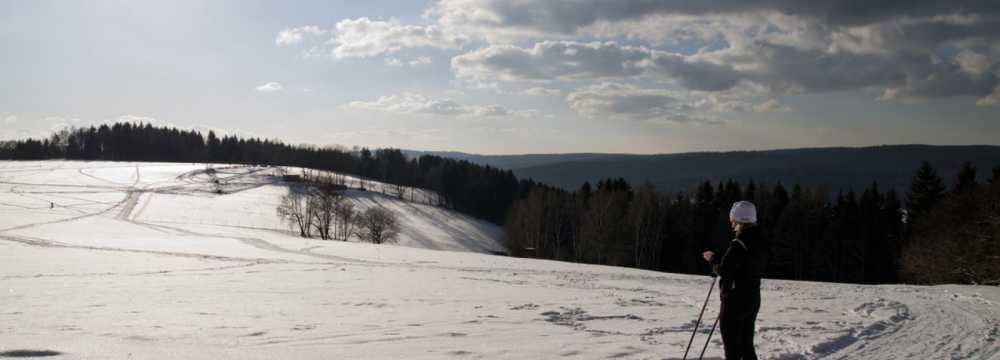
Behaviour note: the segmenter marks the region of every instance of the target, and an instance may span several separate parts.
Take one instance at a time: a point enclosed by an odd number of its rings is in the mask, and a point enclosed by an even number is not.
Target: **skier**
[[[719,257],[714,251],[704,251],[703,256],[713,267],[713,271],[720,276],[720,290],[721,306],[719,319],[726,360],[757,360],[754,344],[755,323],[761,305],[760,286],[766,252],[766,246],[757,223],[756,209],[753,203],[746,201],[739,201],[734,204],[730,212],[730,222],[736,234],[723,254]]]

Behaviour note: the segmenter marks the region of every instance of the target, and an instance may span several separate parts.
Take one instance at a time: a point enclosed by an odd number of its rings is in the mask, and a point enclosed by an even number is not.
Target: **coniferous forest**
[[[767,278],[862,283],[959,283],[1000,284],[1000,166],[980,178],[974,165],[965,163],[950,190],[928,162],[915,170],[910,190],[904,195],[873,182],[864,189],[829,190],[776,183],[705,182],[688,192],[664,195],[648,183],[634,187],[622,178],[604,180],[569,192],[529,180],[519,180],[509,171],[433,155],[409,159],[398,149],[347,149],[284,144],[280,141],[230,136],[142,124],[121,123],[63,130],[44,140],[32,139],[0,143],[0,159],[34,160],[45,159],[222,163],[293,166],[344,173],[376,181],[436,191],[451,209],[505,226],[509,255],[639,268],[680,273],[706,274],[709,269],[699,255],[703,250],[721,250],[733,236],[728,223],[728,209],[734,201],[749,200],[757,205],[759,223],[768,240]]]
[[[703,275],[710,270],[699,254],[705,250],[723,251],[733,236],[727,216],[731,205],[738,200],[750,200],[757,206],[758,222],[766,235],[769,255],[765,273],[768,278],[859,283],[967,283],[1000,285],[1000,173],[1000,167],[994,167],[988,183],[977,184],[976,168],[967,162],[959,173],[953,189],[946,189],[942,179],[926,161],[915,173],[907,195],[883,189],[876,182],[858,192],[851,190],[830,193],[823,189],[806,189],[796,185],[723,182],[716,184],[704,182],[691,193],[661,194],[649,183],[634,190],[624,179],[607,179],[592,187],[588,182],[574,192],[537,187],[513,204],[506,226],[509,251],[514,255]]]

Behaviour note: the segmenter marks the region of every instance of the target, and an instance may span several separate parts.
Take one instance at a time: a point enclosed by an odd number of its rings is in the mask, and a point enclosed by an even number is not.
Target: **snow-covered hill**
[[[480,254],[499,249],[500,230],[495,226],[434,207],[355,190],[348,195],[361,206],[385,206],[400,214],[404,227],[399,246],[299,239],[277,220],[274,209],[285,187],[265,168],[215,167],[224,194],[219,195],[204,165],[61,162],[0,162],[0,357],[54,355],[64,358],[123,359],[274,359],[283,358],[402,359],[500,358],[519,359],[649,359],[680,358],[711,278]],[[951,286],[860,286],[765,280],[764,304],[758,325],[758,349],[763,359],[1000,359],[1000,289],[993,287]],[[707,351],[710,358],[722,357],[717,335]],[[718,310],[715,297],[708,310],[711,321]]]
[[[45,232],[56,238],[70,236],[66,241],[79,243],[79,229],[87,229],[91,240],[101,242],[111,238],[127,240],[122,247],[162,247],[164,233],[178,233],[186,236],[225,234],[236,228],[263,230],[294,235],[287,224],[282,223],[276,212],[280,197],[289,191],[274,168],[191,164],[151,164],[84,162],[16,162],[0,167],[0,189],[5,192],[0,201],[0,208],[13,215],[3,225],[11,230],[28,230]],[[351,190],[346,193],[360,211],[372,206],[381,206],[395,213],[400,223],[399,245],[430,249],[483,252],[500,251],[502,231],[498,226],[438,207],[402,200],[376,192]],[[381,189],[383,184],[369,181],[364,184],[370,189]],[[184,231],[192,226],[202,229],[195,234]],[[298,174],[302,169],[286,169],[287,173]],[[139,244],[134,241],[137,236],[148,240]],[[352,184],[357,184],[357,179],[345,177]]]

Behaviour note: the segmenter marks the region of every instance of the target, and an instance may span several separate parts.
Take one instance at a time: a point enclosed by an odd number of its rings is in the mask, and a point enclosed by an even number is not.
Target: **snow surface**
[[[489,255],[483,253],[499,250],[500,228],[447,210],[369,192],[350,191],[348,196],[360,206],[385,206],[400,215],[403,228],[399,246],[300,239],[276,218],[275,206],[287,187],[267,168],[214,166],[224,194],[218,194],[206,165],[50,161],[46,162],[0,162],[0,357],[59,354],[56,358],[119,359],[310,359],[559,359],[680,359],[711,278]],[[764,280],[762,309],[758,324],[758,351],[763,359],[1000,359],[1000,288],[963,286],[867,286]],[[717,332],[705,358],[722,358]],[[715,294],[706,315],[709,325],[719,309]],[[706,324],[696,339],[696,354],[709,331]]]

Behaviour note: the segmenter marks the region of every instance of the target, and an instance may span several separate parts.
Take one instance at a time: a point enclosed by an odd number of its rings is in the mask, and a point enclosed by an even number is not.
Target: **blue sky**
[[[915,0],[906,8],[886,8],[864,2],[834,1],[831,6],[810,8],[779,1],[636,2],[443,0],[439,1],[290,2],[268,1],[0,1],[0,139],[42,135],[62,126],[81,126],[118,120],[145,121],[321,145],[379,146],[498,154],[588,152],[645,153],[913,143],[948,144],[998,144],[1000,131],[998,78],[1000,51],[996,4],[956,1],[950,6]]]

